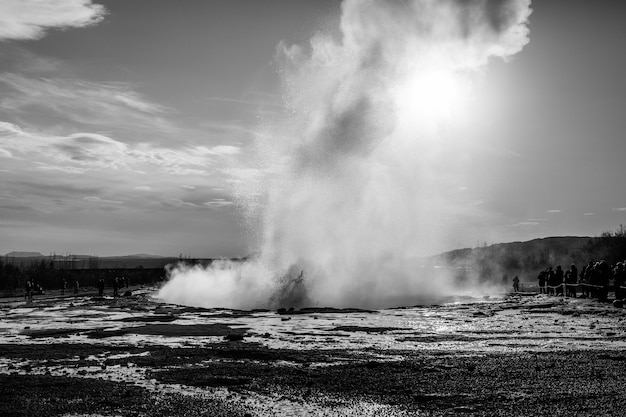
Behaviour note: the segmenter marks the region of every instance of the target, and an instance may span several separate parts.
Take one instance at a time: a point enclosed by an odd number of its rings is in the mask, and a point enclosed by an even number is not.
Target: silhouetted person
[[[118,297],[119,295],[119,278],[117,277],[116,276],[113,282],[113,295],[114,297]]]
[[[575,298],[577,297],[578,273],[576,266],[573,264],[571,264],[569,269],[566,274],[566,295]]]
[[[593,266],[593,262],[589,261],[583,268],[580,275],[579,279],[579,283],[582,284],[581,287],[582,296],[589,297],[591,293],[590,288],[587,284],[590,284],[590,279],[591,273]]]
[[[578,267],[577,269],[575,264],[571,264],[569,268],[569,275],[570,281],[569,290],[570,296],[576,298],[577,294],[576,295],[576,291],[578,287]]]
[[[615,298],[617,300],[621,300],[625,298],[624,295],[625,291],[622,287],[626,284],[626,269],[623,262],[617,262],[614,272],[614,276]]]
[[[101,277],[98,281],[98,283],[99,297],[103,297],[104,289],[105,288],[104,279],[102,278]]]
[[[547,290],[547,294],[550,295],[554,295],[555,293],[555,287],[554,289],[555,281],[555,273],[551,266],[549,266],[547,272],[546,271]]]
[[[67,288],[67,282],[65,278],[62,278],[61,287],[61,295],[64,295]]]
[[[25,298],[31,300],[33,295],[33,283],[29,280],[31,279],[27,279],[25,286]]]
[[[517,275],[513,278],[513,288],[514,292],[519,292],[519,279]]]
[[[564,272],[561,267],[561,265],[557,265],[554,276],[554,283],[553,285],[557,287],[556,290],[556,295],[563,295],[563,290],[562,285],[564,282]]]
[[[597,297],[603,301],[607,299],[609,282],[612,276],[611,268],[605,260],[601,260],[598,265],[598,285],[602,287],[598,291]]]
[[[75,280],[74,287],[74,294],[78,294],[79,292],[79,284],[78,280]]]
[[[543,270],[539,272],[538,277],[538,282],[540,294],[546,293],[546,287],[545,289],[546,281],[546,271]]]

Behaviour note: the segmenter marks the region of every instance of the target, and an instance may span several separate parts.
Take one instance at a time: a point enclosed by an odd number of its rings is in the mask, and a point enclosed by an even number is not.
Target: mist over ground
[[[460,204],[454,193],[472,163],[466,160],[464,150],[472,146],[462,135],[464,123],[472,123],[467,110],[471,105],[475,82],[485,74],[490,58],[510,58],[527,44],[530,1],[462,0],[382,2],[371,0],[344,0],[338,32],[318,32],[307,45],[278,44],[276,60],[283,83],[284,113],[280,119],[265,121],[259,128],[254,157],[242,169],[253,173],[235,191],[246,214],[257,255],[244,263],[220,261],[207,268],[181,265],[174,267],[158,296],[170,302],[208,307],[261,308],[289,306],[384,307],[435,300],[453,292],[454,277],[442,273],[435,277],[421,265],[421,256],[473,232],[472,224],[483,215],[477,205]]]

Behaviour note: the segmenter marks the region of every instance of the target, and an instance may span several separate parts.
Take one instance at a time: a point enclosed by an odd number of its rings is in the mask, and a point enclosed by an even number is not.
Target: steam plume
[[[317,33],[306,47],[279,45],[278,56],[284,88],[285,118],[270,124],[255,146],[259,153],[256,163],[261,175],[240,187],[240,197],[258,230],[258,257],[242,265],[221,264],[207,270],[177,269],[160,296],[176,302],[190,302],[186,293],[177,290],[181,282],[200,281],[208,287],[206,298],[192,303],[214,307],[252,307],[314,305],[380,307],[391,303],[416,302],[448,292],[449,281],[436,279],[420,270],[420,256],[463,232],[463,222],[472,214],[467,206],[460,206],[444,191],[462,176],[462,164],[456,164],[455,153],[463,139],[450,134],[473,76],[494,57],[507,58],[520,51],[528,41],[527,20],[531,12],[529,0],[346,0],[343,4],[339,35]]]

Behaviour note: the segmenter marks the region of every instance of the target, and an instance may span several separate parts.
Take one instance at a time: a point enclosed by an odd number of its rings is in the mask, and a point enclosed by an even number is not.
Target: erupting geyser
[[[529,0],[346,0],[343,4],[339,35],[318,33],[306,47],[279,45],[278,57],[284,88],[285,111],[282,119],[270,122],[256,142],[255,175],[237,191],[256,229],[258,256],[244,263],[220,262],[207,269],[176,267],[159,295],[169,301],[212,307],[239,308],[316,305],[322,306],[381,307],[419,301],[448,292],[449,282],[420,272],[419,255],[441,248],[443,243],[464,232],[464,225],[474,214],[470,205],[461,205],[446,191],[460,186],[467,163],[462,159],[465,143],[461,124],[467,122],[472,82],[491,57],[505,58],[519,52],[528,41],[527,20],[531,12]]]

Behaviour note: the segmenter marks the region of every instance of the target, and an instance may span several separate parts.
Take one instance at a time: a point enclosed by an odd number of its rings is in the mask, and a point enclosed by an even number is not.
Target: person
[[[26,283],[25,298],[32,300],[33,287],[33,283],[29,280],[31,279],[27,279]]]
[[[542,294],[546,293],[546,287],[545,289],[546,279],[546,272],[545,270],[541,270],[538,275],[538,281],[540,294]]]
[[[555,293],[554,289],[555,281],[554,275],[555,275],[554,271],[552,267],[553,266],[549,266],[546,273],[547,289],[547,294],[550,295],[554,295]]]
[[[78,294],[79,292],[79,284],[78,280],[75,280],[74,287],[74,294]]]
[[[564,281],[564,272],[562,269],[561,265],[557,265],[554,276],[554,282],[553,286],[556,286],[556,295],[563,295],[563,289],[562,285]]]
[[[64,295],[67,288],[67,282],[65,278],[62,278],[61,289],[61,295]]]
[[[566,287],[567,292],[566,295],[575,298],[577,297],[578,275],[577,267],[573,264],[571,264],[567,274]]]
[[[596,278],[596,285],[602,287],[597,290],[597,298],[602,301],[606,300],[608,296],[608,288],[610,280],[612,276],[611,269],[609,265],[605,260],[601,260],[598,264],[598,274]]]
[[[593,267],[593,261],[589,261],[583,268],[580,275],[579,280],[580,285],[581,283],[581,288],[582,296],[586,298],[590,297],[591,293],[589,285],[590,283],[591,272]]]
[[[116,276],[113,282],[113,295],[114,297],[118,297],[119,295],[119,278],[117,277]]]
[[[104,283],[104,279],[102,278],[101,277],[98,281],[98,285],[99,297],[103,297],[104,290],[105,286]]]
[[[623,262],[617,262],[614,272],[614,276],[615,300],[621,300],[625,298],[625,291],[623,287],[626,283],[626,269]]]
[[[519,279],[517,275],[513,278],[513,288],[514,292],[519,292]]]

